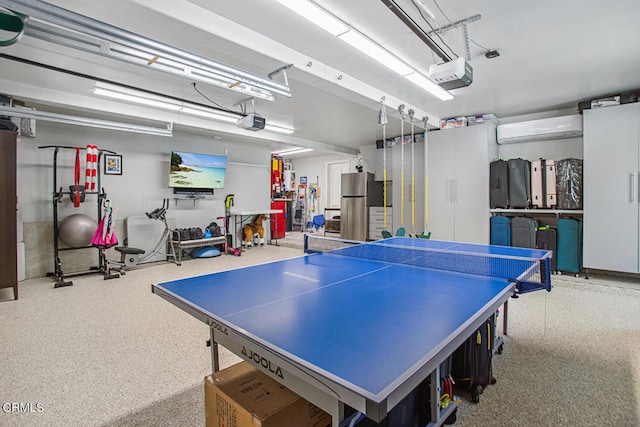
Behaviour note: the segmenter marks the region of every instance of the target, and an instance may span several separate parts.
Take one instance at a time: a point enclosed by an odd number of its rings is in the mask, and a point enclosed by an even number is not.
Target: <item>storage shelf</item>
[[[176,208],[178,205],[178,201],[193,201],[193,205],[196,206],[196,202],[199,200],[205,199],[205,195],[187,195],[189,196],[179,197],[175,197],[173,198],[175,202]]]
[[[511,209],[497,208],[495,209],[490,209],[490,213],[514,213],[539,214],[544,214],[567,215],[573,214],[576,215],[583,215],[583,210],[570,210],[548,209]]]
[[[329,234],[340,234],[341,219],[328,218],[328,214],[330,213],[332,214],[336,212],[340,213],[341,208],[337,207],[325,207],[324,210],[325,221],[324,228],[324,235]]]
[[[182,251],[186,249],[202,247],[218,245],[226,245],[226,236],[214,236],[216,237],[198,239],[190,240],[176,240],[172,239],[172,243],[177,247],[178,263],[181,263],[182,259]],[[226,252],[226,246],[223,251]]]

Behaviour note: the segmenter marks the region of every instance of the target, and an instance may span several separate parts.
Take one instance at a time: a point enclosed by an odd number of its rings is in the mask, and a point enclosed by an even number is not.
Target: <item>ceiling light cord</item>
[[[444,40],[440,35],[438,31],[435,29],[424,15],[423,10],[420,6],[422,3],[418,4],[419,0],[412,0],[412,2],[418,11],[422,18],[427,24],[431,29],[432,31],[438,38],[457,59],[459,56]],[[434,19],[439,28],[441,26],[440,24],[434,15]]]
[[[143,89],[129,85],[124,84],[111,80],[54,66],[6,54],[0,53],[0,58],[32,66],[81,78],[111,85],[130,90],[134,90],[140,92],[150,95],[163,97],[176,102],[183,102],[188,103],[194,106],[214,109],[219,111],[219,112],[239,115],[240,113],[226,108],[214,107],[205,104],[189,101],[185,99],[160,93],[154,91]]]
[[[400,7],[395,0],[380,0],[403,22],[433,51],[445,62],[451,61],[452,59],[424,30],[421,26],[417,24],[413,18],[407,14],[405,10]]]
[[[192,82],[192,86],[195,91],[204,98],[218,108],[227,112],[232,112],[234,113],[246,115],[246,114],[238,112],[236,112],[230,108],[228,107],[223,106],[220,104],[214,101],[197,88],[197,84],[196,82]]]

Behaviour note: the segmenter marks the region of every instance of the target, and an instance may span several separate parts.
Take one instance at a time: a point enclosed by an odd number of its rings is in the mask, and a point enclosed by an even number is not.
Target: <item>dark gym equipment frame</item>
[[[54,288],[69,286],[73,285],[72,281],[66,280],[66,276],[72,276],[96,273],[103,273],[107,271],[108,267],[101,256],[101,248],[97,248],[93,246],[87,246],[78,248],[68,247],[61,248],[59,244],[58,221],[58,207],[64,196],[67,195],[71,196],[71,191],[63,191],[63,186],[58,189],[57,170],[57,160],[59,149],[75,150],[79,148],[84,151],[87,148],[55,145],[48,145],[38,147],[40,149],[54,148],[53,161],[53,235],[54,257],[54,272],[47,272],[47,276],[55,276],[56,281]],[[98,249],[98,267],[92,267],[87,271],[76,272],[66,275],[63,271],[60,256],[60,251],[75,250],[82,249]],[[116,155],[117,153],[109,150],[99,149],[97,158],[96,187],[99,191],[84,191],[85,195],[97,194],[97,222],[100,223],[102,216],[102,201],[106,199],[107,195],[101,185],[101,176],[100,167],[102,154],[104,153]]]

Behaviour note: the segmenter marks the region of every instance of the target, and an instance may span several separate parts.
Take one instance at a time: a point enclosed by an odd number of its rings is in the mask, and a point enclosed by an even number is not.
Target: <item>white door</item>
[[[340,207],[341,191],[341,174],[349,172],[349,163],[346,159],[345,161],[333,162],[327,162],[327,193],[325,207]]]
[[[584,162],[583,171],[584,215],[584,266],[590,268],[637,273],[639,268],[638,263],[638,246],[639,224],[638,204],[639,192],[638,186],[639,132],[640,104],[628,104],[619,106],[584,111]]]
[[[429,133],[428,139],[427,156],[429,179],[428,184],[429,222],[428,227],[432,234],[431,238],[441,240],[454,240],[454,210],[455,184],[454,161],[454,136],[455,130],[443,130]]]
[[[489,166],[487,148],[487,125],[478,125],[456,129],[454,162],[455,168],[454,198],[455,204],[455,224],[454,237],[455,241],[483,244],[489,243],[489,198],[487,194],[489,179]]]

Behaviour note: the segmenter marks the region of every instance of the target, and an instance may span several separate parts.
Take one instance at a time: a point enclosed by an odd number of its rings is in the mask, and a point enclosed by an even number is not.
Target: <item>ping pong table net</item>
[[[549,260],[547,255],[541,257],[527,256],[516,256],[493,253],[448,249],[400,245],[385,243],[351,241],[311,235],[306,235],[305,240],[305,253],[327,253],[331,255],[381,261],[383,262],[421,267],[504,279],[509,282],[516,282],[516,293],[524,293],[542,289],[551,290],[551,284]]]

